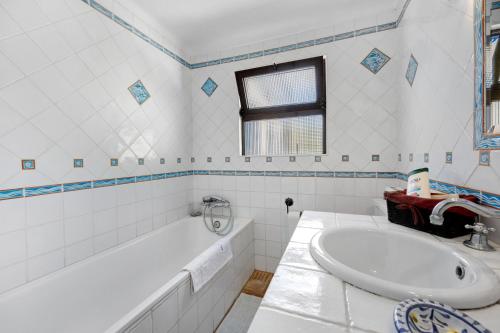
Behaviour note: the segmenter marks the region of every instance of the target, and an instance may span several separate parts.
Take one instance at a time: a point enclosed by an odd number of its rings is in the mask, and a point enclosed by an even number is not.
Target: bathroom
[[[0,332],[15,333],[103,332],[164,333],[345,332],[356,333],[421,332],[500,332],[500,230],[500,135],[500,108],[496,107],[497,48],[500,32],[500,2],[495,0],[367,0],[258,1],[58,0],[0,0]]]

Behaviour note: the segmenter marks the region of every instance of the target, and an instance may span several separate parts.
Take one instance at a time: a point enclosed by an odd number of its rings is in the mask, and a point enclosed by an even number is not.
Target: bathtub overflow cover
[[[216,220],[215,222],[214,220],[214,227],[215,229],[219,229],[221,225],[220,221]]]

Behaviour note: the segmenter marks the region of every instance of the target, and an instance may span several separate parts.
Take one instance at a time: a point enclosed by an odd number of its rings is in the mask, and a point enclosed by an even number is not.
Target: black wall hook
[[[286,198],[285,200],[285,204],[287,208],[286,207],[287,211],[287,215],[289,212],[289,207],[292,206],[293,206],[294,202],[292,198]]]

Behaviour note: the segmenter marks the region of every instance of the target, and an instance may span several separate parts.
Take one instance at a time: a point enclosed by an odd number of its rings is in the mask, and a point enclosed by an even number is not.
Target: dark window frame
[[[245,155],[245,147],[244,140],[245,136],[244,129],[244,123],[247,121],[286,118],[314,115],[321,115],[323,119],[323,154],[326,154],[326,71],[325,58],[322,56],[293,61],[250,69],[235,72],[237,86],[241,107],[240,111],[242,140],[242,154]],[[307,67],[314,67],[316,76],[316,90],[317,98],[315,103],[277,106],[258,108],[248,108],[244,85],[244,78],[298,69]]]

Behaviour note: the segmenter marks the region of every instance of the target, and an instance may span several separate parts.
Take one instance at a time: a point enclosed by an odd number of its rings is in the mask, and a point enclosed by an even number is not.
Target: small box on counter
[[[444,222],[442,226],[439,226],[431,224],[429,218],[434,207],[442,200],[452,197],[458,197],[478,203],[478,199],[474,196],[452,195],[441,193],[433,193],[430,198],[423,198],[412,195],[407,195],[405,190],[400,191],[388,191],[384,192],[384,197],[387,203],[388,218],[390,222],[446,238],[453,238],[469,234],[470,230],[465,229],[465,224],[473,224],[477,215],[465,209],[458,207],[451,208],[444,213]]]

